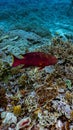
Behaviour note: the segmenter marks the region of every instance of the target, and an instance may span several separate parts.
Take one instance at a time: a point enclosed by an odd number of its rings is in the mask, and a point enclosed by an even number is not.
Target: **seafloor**
[[[52,0],[52,2],[48,0],[37,0],[33,2],[33,0],[29,1],[25,0],[25,2],[21,1],[15,3],[13,2],[0,2],[0,130],[73,130],[73,5],[72,0],[70,1],[62,2],[62,0],[59,2]],[[47,66],[40,70],[36,67],[22,68],[22,66],[14,67],[16,68],[11,67],[12,59],[12,55],[16,55],[20,59],[22,54],[29,52],[34,52],[36,51],[45,52],[53,55],[57,57],[58,63],[52,66]]]

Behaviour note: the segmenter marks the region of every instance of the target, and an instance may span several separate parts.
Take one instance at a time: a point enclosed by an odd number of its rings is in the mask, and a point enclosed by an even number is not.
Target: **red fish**
[[[53,65],[57,63],[57,58],[56,57],[49,54],[47,54],[43,52],[29,52],[31,53],[27,53],[23,55],[22,54],[23,58],[22,59],[16,58],[18,57],[13,56],[14,58],[13,62],[12,67],[15,67],[19,65],[23,65],[23,67],[30,67],[31,66],[40,67],[40,69],[44,68],[46,66]]]

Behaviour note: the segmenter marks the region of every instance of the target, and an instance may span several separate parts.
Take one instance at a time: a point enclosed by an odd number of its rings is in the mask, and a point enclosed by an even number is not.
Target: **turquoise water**
[[[18,1],[12,0],[2,0],[2,2],[0,2],[0,30],[7,31],[16,29],[20,29],[31,32],[36,32],[34,33],[38,34],[43,37],[48,37],[55,34],[55,32],[62,33],[73,33],[73,1],[71,0],[34,0],[16,0]]]

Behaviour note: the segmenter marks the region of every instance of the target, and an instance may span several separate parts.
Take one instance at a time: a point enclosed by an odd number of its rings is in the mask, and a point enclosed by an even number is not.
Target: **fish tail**
[[[21,64],[21,60],[23,60],[16,57],[17,56],[12,55],[12,67],[15,67]]]

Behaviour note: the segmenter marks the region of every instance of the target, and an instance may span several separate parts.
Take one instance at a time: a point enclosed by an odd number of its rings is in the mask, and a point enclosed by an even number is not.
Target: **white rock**
[[[3,121],[4,124],[8,124],[15,123],[15,125],[17,121],[17,117],[12,113],[8,112],[6,115],[5,119]]]
[[[55,66],[47,66],[44,68],[46,73],[51,73],[55,70],[54,67]]]
[[[7,112],[4,112],[4,110],[1,114],[1,118],[4,119],[6,116]]]
[[[20,130],[21,128],[25,128],[30,125],[31,121],[32,120],[28,117],[25,117],[25,118],[21,120],[17,123],[16,130]]]
[[[61,128],[63,127],[63,123],[59,120],[58,119],[56,126],[57,129],[62,130]]]

